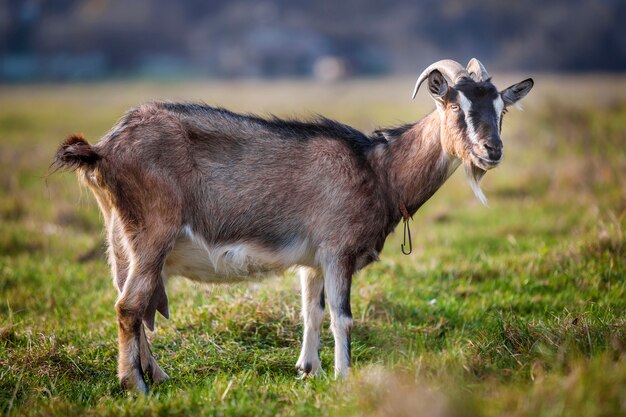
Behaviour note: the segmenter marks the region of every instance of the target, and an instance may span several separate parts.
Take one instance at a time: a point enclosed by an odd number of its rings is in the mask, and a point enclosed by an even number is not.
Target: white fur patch
[[[348,376],[350,361],[350,356],[348,348],[350,341],[348,336],[353,324],[353,320],[351,317],[341,316],[331,318],[331,329],[332,330],[335,342],[335,378],[344,378]]]
[[[498,96],[493,102],[494,107],[496,114],[498,129],[502,128],[501,127],[500,125],[501,117],[502,113],[504,109],[504,102],[500,95],[498,95]]]
[[[301,352],[296,367],[303,371],[303,376],[313,376],[317,374],[321,368],[321,364],[318,351],[319,350],[321,325],[324,318],[324,310],[320,304],[320,294],[323,289],[323,277],[308,268],[300,268],[300,275],[302,298],[302,314],[304,330],[303,342]],[[310,371],[305,375],[306,370]]]
[[[471,122],[469,115],[472,105],[471,101],[460,91],[458,91],[459,99],[459,103],[461,108],[464,113],[466,126],[467,126],[468,135],[471,142],[475,144],[478,143],[478,139],[475,127]]]
[[[241,242],[225,245],[208,245],[203,238],[192,230],[190,226],[186,225],[182,229],[172,251],[168,256],[164,268],[166,275],[180,275],[193,280],[210,283],[243,281],[249,279],[260,278],[270,275],[275,275],[296,264],[309,265],[312,258],[309,254],[311,250],[307,240],[300,241],[278,250],[265,247],[256,243],[246,242]]]

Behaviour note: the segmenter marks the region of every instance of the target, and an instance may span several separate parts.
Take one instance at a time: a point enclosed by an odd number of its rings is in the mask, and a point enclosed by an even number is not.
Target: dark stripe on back
[[[364,153],[382,141],[376,138],[370,138],[352,127],[321,116],[309,121],[303,121],[287,119],[283,119],[273,116],[265,118],[249,114],[239,114],[223,108],[213,107],[199,103],[182,103],[160,102],[155,104],[163,109],[182,114],[208,119],[219,117],[222,123],[227,121],[235,126],[240,125],[248,129],[251,124],[280,136],[281,138],[296,139],[308,139],[322,136],[335,139],[340,139],[350,146],[356,153]]]

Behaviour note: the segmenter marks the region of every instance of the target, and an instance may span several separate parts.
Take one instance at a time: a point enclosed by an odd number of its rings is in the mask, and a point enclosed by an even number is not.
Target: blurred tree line
[[[415,72],[436,59],[451,57],[463,62],[475,55],[495,70],[590,71],[624,71],[626,63],[626,0],[533,0],[506,2],[499,0],[378,0],[285,0],[265,1],[243,0],[47,0],[0,0],[0,81],[56,80],[136,76],[152,77],[215,76],[221,77],[338,76],[349,74],[378,74],[388,72]]]

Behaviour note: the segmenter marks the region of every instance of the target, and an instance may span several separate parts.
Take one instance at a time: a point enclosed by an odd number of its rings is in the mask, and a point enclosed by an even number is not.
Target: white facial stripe
[[[461,108],[464,113],[465,121],[467,128],[468,134],[471,142],[475,144],[478,143],[478,139],[475,128],[471,122],[469,115],[471,109],[472,103],[462,92],[458,91],[459,103]]]
[[[504,109],[504,102],[500,95],[498,95],[498,97],[493,101],[495,111],[496,113],[498,129],[500,129],[501,116]]]

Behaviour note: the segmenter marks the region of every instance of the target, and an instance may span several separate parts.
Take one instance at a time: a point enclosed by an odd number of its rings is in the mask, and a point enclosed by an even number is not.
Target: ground
[[[389,239],[379,262],[358,273],[352,285],[354,319],[352,376],[343,383],[332,380],[332,337],[325,322],[321,354],[325,374],[314,380],[299,381],[294,366],[300,349],[299,285],[294,273],[250,285],[202,286],[175,279],[169,286],[171,320],[159,317],[152,337],[154,354],[171,379],[142,398],[122,392],[116,377],[115,293],[102,251],[102,222],[91,194],[79,187],[73,173],[48,173],[57,146],[68,134],[81,130],[92,143],[105,133],[128,107],[152,98],[199,100],[241,111],[297,117],[319,113],[368,131],[380,126],[416,120],[434,107],[423,91],[416,103],[409,100],[413,82],[410,78],[362,80],[323,85],[311,82],[205,82],[161,83],[121,82],[86,85],[0,87],[0,411],[8,415],[112,415],[143,416],[169,415],[518,416],[611,416],[626,415],[626,77],[567,77],[535,75],[536,87],[524,101],[525,111],[512,110],[504,120],[505,162],[486,176],[483,186],[491,207],[485,208],[473,197],[460,169],[416,215],[412,225],[414,252],[409,257],[400,254],[401,228]],[[493,81],[502,88],[527,77],[496,76]]]

